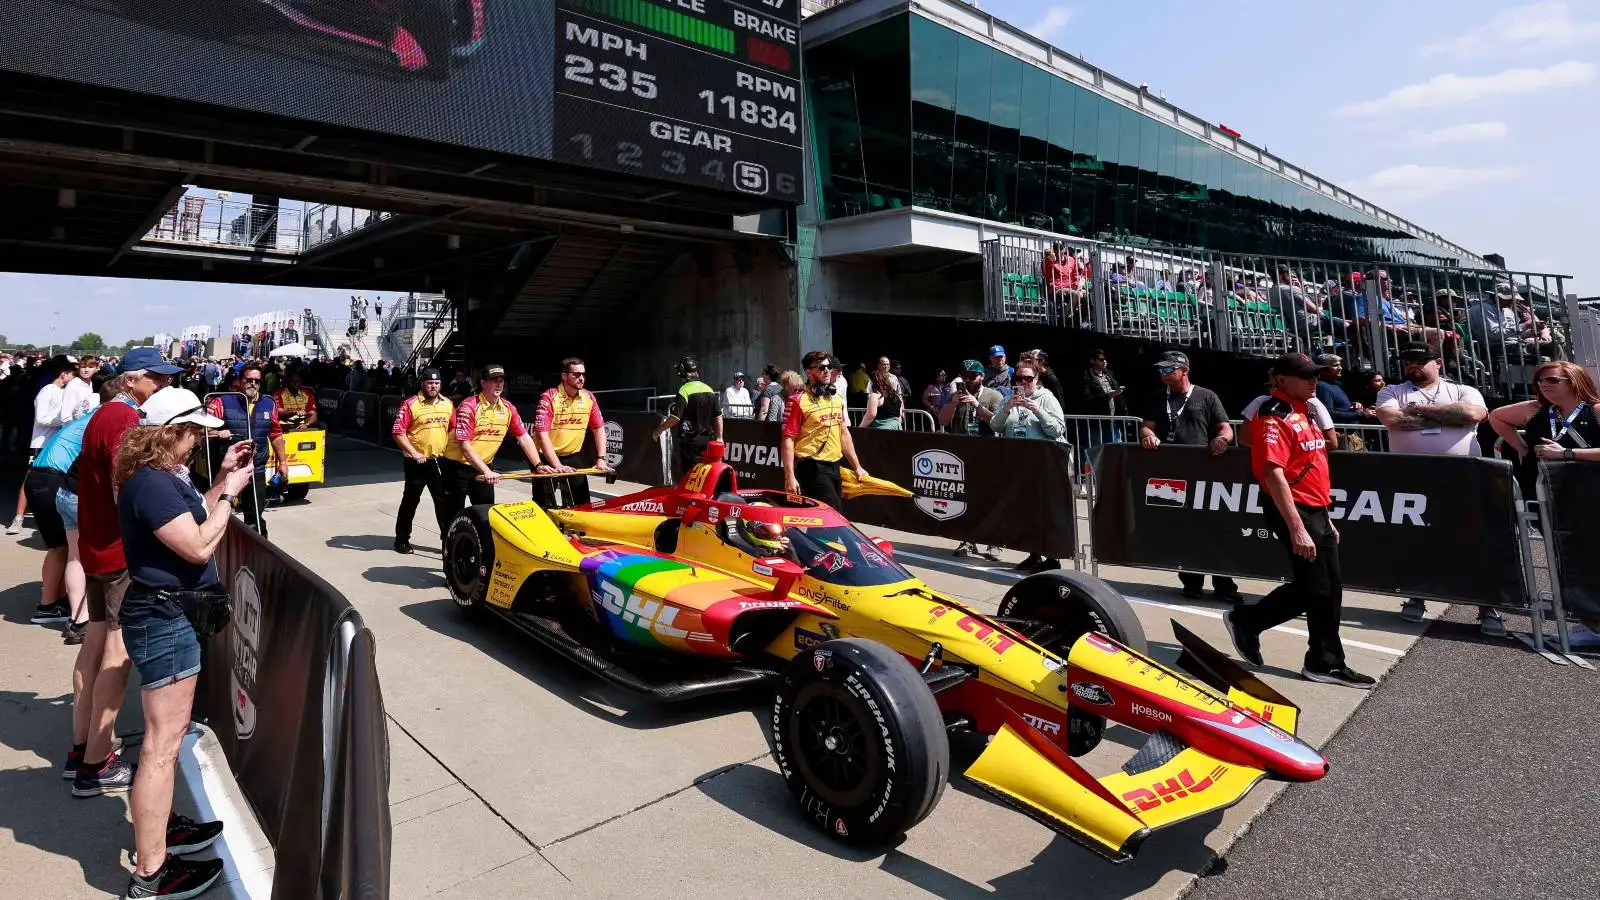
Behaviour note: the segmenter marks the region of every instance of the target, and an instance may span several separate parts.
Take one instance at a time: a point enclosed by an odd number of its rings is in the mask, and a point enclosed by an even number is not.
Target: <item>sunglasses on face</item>
[[[1539,384],[1547,386],[1558,386],[1565,382],[1570,382],[1569,378],[1562,376],[1544,376],[1539,379]]]
[[[821,364],[811,367],[812,369],[825,372],[836,370],[838,367],[826,364]]]
[[[1014,376],[1014,380],[1019,383],[1030,383],[1036,381],[1036,376],[1028,375],[1019,375]]]
[[[586,377],[586,372],[578,371],[580,372],[572,372],[570,371],[565,374],[575,378],[582,378]]]
[[[1159,366],[1157,371],[1161,374],[1168,375],[1175,373],[1180,368],[1173,366]]]
[[[257,384],[261,383],[262,379],[258,378],[246,378],[241,381],[246,384]]]

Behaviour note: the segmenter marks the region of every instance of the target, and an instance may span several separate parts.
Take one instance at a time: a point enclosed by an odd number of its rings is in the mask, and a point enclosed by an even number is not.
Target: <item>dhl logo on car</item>
[[[1123,793],[1122,798],[1132,811],[1150,811],[1160,808],[1163,803],[1171,803],[1193,794],[1201,793],[1221,779],[1228,770],[1227,766],[1219,765],[1203,780],[1196,782],[1188,769],[1184,769],[1176,776],[1157,783],[1148,788],[1141,788]]]

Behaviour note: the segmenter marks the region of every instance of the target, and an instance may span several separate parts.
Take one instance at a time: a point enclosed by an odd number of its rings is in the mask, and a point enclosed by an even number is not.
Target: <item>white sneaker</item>
[[[1600,632],[1596,632],[1584,624],[1579,623],[1572,626],[1568,631],[1569,645],[1573,650],[1600,650]]]
[[[1423,622],[1426,612],[1426,603],[1418,599],[1407,599],[1403,604],[1400,615],[1404,621],[1415,623]]]
[[[23,530],[23,516],[17,515],[11,522],[7,528],[5,533],[8,535],[17,535]]]

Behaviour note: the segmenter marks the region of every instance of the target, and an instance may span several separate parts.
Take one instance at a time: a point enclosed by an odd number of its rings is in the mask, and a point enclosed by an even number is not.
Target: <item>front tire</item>
[[[459,609],[470,613],[481,609],[485,603],[490,579],[489,574],[494,565],[494,545],[492,532],[488,519],[489,504],[466,508],[453,520],[443,543],[443,569],[452,597]]]
[[[1016,627],[1060,660],[1065,661],[1073,646],[1083,635],[1092,632],[1104,634],[1142,655],[1148,655],[1147,642],[1140,623],[1129,602],[1118,592],[1100,579],[1076,571],[1052,570],[1031,575],[1013,586],[1000,603],[998,614],[1000,618],[1013,620]],[[1106,718],[1074,707],[1068,710],[1068,753],[1073,756],[1081,756],[1091,751],[1100,743],[1107,725]]]
[[[942,794],[949,773],[949,744],[937,703],[916,670],[904,658],[881,643],[859,639],[830,640],[790,661],[776,695],[769,727],[774,759],[784,780],[813,825],[846,844],[877,849],[895,842],[930,813]]]

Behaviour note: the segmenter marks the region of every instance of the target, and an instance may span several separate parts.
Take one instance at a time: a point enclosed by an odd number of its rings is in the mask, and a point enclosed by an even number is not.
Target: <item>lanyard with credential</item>
[[[1179,419],[1184,412],[1192,396],[1193,387],[1190,391],[1183,395],[1183,401],[1175,412],[1171,409],[1170,402],[1172,395],[1170,388],[1167,390],[1165,407],[1169,421],[1169,428],[1166,440],[1170,442],[1175,441],[1177,424]]]
[[[1551,434],[1551,440],[1558,442],[1563,438],[1571,428],[1575,421],[1582,413],[1587,405],[1581,401],[1560,425],[1559,430],[1557,426],[1558,420],[1555,407],[1551,406],[1547,407],[1547,413]],[[1575,431],[1573,434],[1574,440],[1579,440],[1579,436]]]

